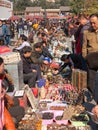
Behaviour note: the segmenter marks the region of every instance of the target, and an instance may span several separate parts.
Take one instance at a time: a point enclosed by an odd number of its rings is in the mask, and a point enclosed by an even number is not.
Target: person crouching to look
[[[35,87],[35,85],[37,78],[37,70],[32,67],[32,63],[33,64],[31,59],[32,49],[31,47],[27,46],[26,46],[22,49],[21,53],[22,51],[21,56],[21,57],[23,64],[23,75],[24,83],[28,84],[30,88]]]

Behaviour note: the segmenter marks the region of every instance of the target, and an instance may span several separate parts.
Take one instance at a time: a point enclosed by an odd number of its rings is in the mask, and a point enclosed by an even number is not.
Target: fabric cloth
[[[24,82],[29,85],[30,88],[35,87],[35,85],[37,77],[37,73],[35,72],[30,72],[32,73],[24,74],[23,73]]]
[[[8,74],[5,70],[3,74],[0,74],[0,79],[2,79],[2,84],[4,88],[5,88],[7,92],[13,92],[14,90],[14,84],[12,78],[9,73]]]
[[[26,74],[33,72],[32,71],[31,63],[32,64],[33,63],[30,58],[25,58],[22,54],[21,57],[23,65],[23,73]]]
[[[26,58],[23,56],[21,56],[23,64],[23,73],[25,74],[32,73],[32,69],[36,70],[37,72],[37,79],[40,79],[41,77],[41,69],[39,64],[34,64],[31,59],[32,58]]]
[[[24,47],[26,46],[30,46],[29,42],[25,41],[17,48],[14,49],[19,50],[20,50]]]
[[[88,22],[84,25],[80,25],[80,26],[77,32],[78,33],[77,36],[78,36],[76,42],[76,52],[77,54],[81,54],[82,52],[83,38],[83,32],[88,29],[89,29],[90,25],[90,23]]]
[[[35,69],[37,72],[37,80],[41,79],[42,78],[41,73],[41,68],[39,64],[31,64],[31,68]]]
[[[38,52],[34,49],[33,49],[31,58],[34,63],[38,64],[42,64],[43,63],[43,59],[45,57],[50,57],[48,58],[53,59],[52,55],[50,54],[47,48],[43,48],[40,52]],[[42,57],[43,57],[43,58],[42,58]]]
[[[2,87],[1,83],[2,85],[2,80],[0,78],[0,130],[3,130],[4,122],[4,97],[2,97]]]
[[[84,31],[83,40],[82,53],[83,57],[86,57],[87,55],[87,54],[98,51],[98,32],[92,31],[94,30],[88,29],[90,30],[86,30]]]
[[[7,26],[6,25],[2,25],[1,27],[0,25],[0,37],[6,37],[6,36],[8,33]]]
[[[94,96],[95,101],[98,103],[98,73],[96,73],[95,81],[95,85]]]
[[[23,64],[23,75],[24,83],[28,84],[30,87],[34,87],[36,82],[37,78],[40,78],[41,77],[41,73],[40,66],[33,64],[32,60],[30,59],[32,58],[26,58],[23,56],[21,56],[21,57]],[[31,71],[34,70],[33,69],[37,71],[35,72]]]
[[[0,25],[0,41],[1,39],[4,43],[5,46],[6,44],[6,39],[5,39],[8,33],[7,26],[6,25],[2,25],[1,27]]]
[[[88,65],[89,69],[91,69],[97,71],[98,69],[98,51],[96,52],[95,52],[88,54],[85,58],[86,61]]]
[[[43,60],[39,58],[42,56],[42,51],[38,52],[34,50],[36,49],[33,49],[31,58],[33,62],[33,63],[38,64],[42,64],[43,62]]]
[[[93,95],[94,97],[95,85],[95,81],[96,75],[96,71],[92,70],[89,70],[88,73],[88,77],[87,86],[90,91]]]
[[[19,99],[17,98],[13,98],[13,102],[14,102],[13,106],[8,109],[9,113],[10,111],[11,116],[15,118],[17,121],[17,123],[22,119],[25,114],[25,112],[24,108],[19,105]],[[17,111],[17,112],[16,113],[16,111]]]
[[[46,57],[50,57],[48,58],[53,59],[53,57],[50,53],[46,47],[43,47],[43,55]]]

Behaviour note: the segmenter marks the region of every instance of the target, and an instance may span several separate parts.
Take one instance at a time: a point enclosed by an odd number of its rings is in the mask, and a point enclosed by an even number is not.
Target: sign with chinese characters
[[[11,8],[11,2],[2,0],[0,0],[0,6],[4,7]]]

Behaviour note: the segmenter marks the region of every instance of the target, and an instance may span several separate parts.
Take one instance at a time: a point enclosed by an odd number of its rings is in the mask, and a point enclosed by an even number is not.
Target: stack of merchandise
[[[72,91],[74,95],[75,91],[74,88],[69,84],[61,84],[63,85],[59,84],[53,84],[49,85],[49,86],[45,88],[46,87],[42,87],[40,91],[41,95],[40,99],[52,99],[53,101],[58,100],[63,100],[64,101],[67,97],[69,94],[67,94],[71,92],[69,91]]]
[[[64,107],[64,104],[55,104],[55,102],[53,103],[51,103],[49,110],[46,110],[42,112],[42,120],[43,118],[42,124],[45,125],[46,123],[47,127],[47,130],[83,130],[81,129],[86,130],[90,130],[90,128],[87,124],[89,120],[89,118],[85,113],[85,108],[82,106],[78,105],[74,106],[72,105],[67,106],[65,105]],[[53,108],[51,111],[51,107]]]
[[[80,80],[84,80],[84,76],[86,81],[86,73],[83,72],[78,70],[73,73],[73,80],[77,86],[77,87],[74,88],[74,87],[60,76],[54,76],[51,71],[51,69],[50,68],[46,74],[45,72],[44,79],[46,79],[46,84],[40,88],[39,89],[38,101],[32,94],[32,93],[31,89],[27,86],[26,88],[25,86],[25,91],[30,102],[32,109],[28,111],[27,111],[25,116],[19,124],[18,130],[83,130],[90,130],[90,128],[87,124],[89,120],[88,116],[85,113],[85,109],[78,100],[79,98],[81,99],[82,97],[79,92],[80,89],[86,88],[86,83],[85,85],[80,82]],[[79,77],[79,81],[77,81],[78,79]],[[35,103],[37,102],[38,104]],[[75,74],[75,78],[74,76]]]
[[[41,130],[42,126],[42,120],[40,116],[34,112],[33,113],[33,109],[29,108],[27,109],[29,110],[27,110],[25,115],[23,119],[19,122],[18,130]]]

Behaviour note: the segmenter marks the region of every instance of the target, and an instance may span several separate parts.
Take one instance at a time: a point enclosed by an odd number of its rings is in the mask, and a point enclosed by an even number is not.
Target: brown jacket
[[[90,30],[85,30],[83,36],[83,40],[82,53],[82,54],[84,58],[87,54],[98,51],[98,32],[93,31],[89,29]]]

